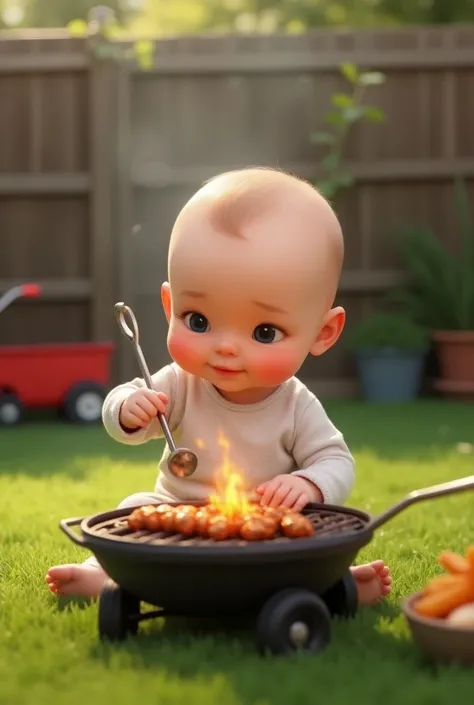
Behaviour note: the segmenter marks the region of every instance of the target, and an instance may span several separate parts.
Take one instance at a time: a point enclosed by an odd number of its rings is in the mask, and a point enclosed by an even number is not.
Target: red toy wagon
[[[49,408],[57,408],[66,419],[73,422],[85,424],[96,423],[100,420],[103,401],[107,391],[111,355],[114,349],[114,343],[104,342],[102,343],[90,343],[35,345],[9,345],[0,347],[0,425],[13,425],[19,422],[27,409]],[[0,313],[15,300],[21,297],[36,297],[40,295],[40,287],[35,284],[26,284],[8,290],[0,299]]]

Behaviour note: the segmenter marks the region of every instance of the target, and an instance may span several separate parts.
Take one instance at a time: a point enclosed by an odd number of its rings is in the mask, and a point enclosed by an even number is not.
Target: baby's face
[[[169,322],[168,346],[170,354],[177,364],[186,371],[210,382],[219,389],[232,395],[246,390],[277,387],[298,372],[319,333],[327,307],[323,297],[316,296],[314,261],[310,264],[304,252],[289,238],[267,237],[261,228],[246,239],[213,232],[211,226],[201,223],[193,238],[183,238],[183,245],[176,248],[170,263],[171,307]]]

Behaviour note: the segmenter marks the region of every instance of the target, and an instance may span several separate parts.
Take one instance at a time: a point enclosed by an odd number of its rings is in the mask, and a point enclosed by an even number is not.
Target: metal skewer
[[[197,467],[198,461],[196,454],[191,450],[184,448],[177,448],[170,430],[165,416],[158,411],[157,415],[169,448],[171,452],[167,462],[170,472],[177,477],[188,477],[194,473]],[[139,343],[139,331],[137,322],[132,310],[122,302],[115,304],[115,312],[118,323],[124,335],[133,345],[139,366],[145,381],[148,388],[153,390],[152,379]],[[127,315],[132,326],[129,326],[126,320]]]

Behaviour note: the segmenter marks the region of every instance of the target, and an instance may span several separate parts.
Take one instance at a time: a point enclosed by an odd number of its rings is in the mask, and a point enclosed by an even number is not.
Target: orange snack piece
[[[471,546],[467,549],[466,554],[466,559],[468,563],[469,568],[468,569],[470,573],[474,580],[474,546]]]
[[[440,553],[438,560],[441,566],[450,573],[455,574],[459,574],[466,573],[469,568],[469,563],[464,557],[452,551],[447,550]]]
[[[456,586],[449,586],[422,597],[416,604],[416,611],[423,616],[430,618],[441,619],[446,617],[456,608],[474,599],[474,591],[471,581],[465,576],[459,576],[462,578]]]
[[[463,574],[444,574],[434,578],[427,583],[424,590],[424,595],[432,594],[441,591],[457,586],[463,579]]]

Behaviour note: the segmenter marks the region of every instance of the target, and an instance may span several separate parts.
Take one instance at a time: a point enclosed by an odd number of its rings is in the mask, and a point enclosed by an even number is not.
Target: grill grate
[[[132,531],[128,526],[126,517],[116,520],[110,520],[96,524],[91,531],[97,536],[131,544],[142,544],[162,546],[167,545],[181,545],[190,547],[222,546],[243,546],[248,544],[249,542],[239,538],[230,539],[223,541],[216,541],[212,539],[197,536],[189,537],[174,533],[142,531]],[[347,513],[328,510],[319,510],[317,511],[303,512],[311,522],[315,530],[315,534],[311,538],[315,540],[343,533],[351,533],[362,531],[366,525],[364,519],[359,516]],[[257,543],[287,543],[295,540],[284,536],[277,537]]]

